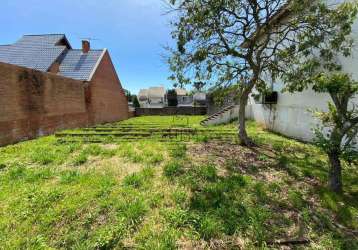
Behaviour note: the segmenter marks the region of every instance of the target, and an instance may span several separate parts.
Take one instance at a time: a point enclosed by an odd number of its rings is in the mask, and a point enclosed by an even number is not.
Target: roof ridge
[[[65,34],[63,33],[51,33],[47,34],[26,34],[22,36],[46,36],[57,35],[61,35],[65,36]]]
[[[102,49],[91,49],[88,51],[102,51],[107,49],[104,48]],[[68,51],[82,51],[82,49],[71,49]]]

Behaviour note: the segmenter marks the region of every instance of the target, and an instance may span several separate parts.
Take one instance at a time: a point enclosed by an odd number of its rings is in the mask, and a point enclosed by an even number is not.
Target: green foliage
[[[181,163],[177,162],[171,162],[164,166],[164,167],[163,171],[165,176],[168,177],[172,177],[177,176],[183,173],[183,167]]]
[[[177,143],[179,144],[176,144],[172,145],[172,147],[170,151],[170,156],[173,158],[181,159],[185,157],[186,153],[186,151],[187,149],[185,144]]]
[[[133,95],[132,97],[133,105],[135,108],[139,108],[140,107],[140,103],[139,103],[137,95]]]
[[[178,104],[177,94],[175,90],[176,89],[170,89],[172,90],[168,90],[167,93],[168,106],[172,107],[176,107]]]
[[[88,155],[86,153],[82,152],[78,155],[78,156],[74,158],[73,163],[75,166],[79,166],[82,165],[87,162],[88,158]]]
[[[219,237],[223,230],[223,227],[220,221],[211,216],[206,216],[202,217],[198,224],[198,229],[197,229],[200,234],[202,238],[206,240],[214,238]]]
[[[124,178],[123,182],[125,186],[130,186],[136,188],[140,188],[146,184],[148,184],[151,178],[152,179],[154,175],[154,173],[153,168],[147,167],[148,168],[144,168],[141,172],[128,175]]]

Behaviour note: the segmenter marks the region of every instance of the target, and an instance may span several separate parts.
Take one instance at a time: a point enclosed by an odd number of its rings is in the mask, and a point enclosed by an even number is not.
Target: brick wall
[[[106,51],[104,56],[95,73],[86,91],[87,100],[88,104],[89,118],[91,124],[113,122],[129,118],[128,103],[120,82],[108,52]]]
[[[0,63],[0,145],[5,145],[28,139],[34,138],[38,136],[50,134],[57,130],[71,128],[86,126],[88,122],[88,114],[87,116],[83,82],[70,79],[51,74],[44,73],[8,64]]]

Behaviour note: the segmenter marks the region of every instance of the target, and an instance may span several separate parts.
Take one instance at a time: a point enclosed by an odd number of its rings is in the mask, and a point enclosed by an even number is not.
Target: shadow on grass
[[[230,167],[234,162],[227,165],[225,175],[218,174],[218,169],[223,167],[209,162],[199,165],[187,163],[184,147],[172,149],[172,162],[165,166],[164,171],[169,180],[177,183],[190,190],[190,194],[187,198],[187,202],[178,202],[179,211],[183,211],[179,217],[169,215],[169,222],[178,227],[192,228],[203,240],[208,241],[228,236],[233,237],[248,238],[254,246],[264,246],[273,240],[307,238],[319,243],[323,247],[338,249],[353,249],[358,246],[351,228],[355,228],[354,216],[351,210],[357,207],[357,203],[352,192],[342,195],[336,195],[323,188],[327,175],[324,157],[316,156],[317,150],[310,145],[306,145],[295,142],[284,142],[278,139],[272,141],[270,147],[265,146],[252,149],[259,159],[265,156],[271,161],[261,168],[250,168],[243,174],[237,169]],[[290,177],[276,182],[266,182],[253,177],[265,168],[269,168],[279,171],[284,171]],[[311,146],[314,151],[307,151]],[[261,140],[262,146],[265,140]],[[316,199],[311,199],[314,195]]]

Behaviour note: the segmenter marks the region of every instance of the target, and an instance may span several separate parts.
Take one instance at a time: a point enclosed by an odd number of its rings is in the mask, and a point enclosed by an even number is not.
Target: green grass
[[[299,249],[354,249],[358,247],[357,239],[352,236],[358,228],[358,176],[356,167],[344,164],[343,176],[345,187],[342,195],[332,194],[325,186],[327,179],[327,160],[324,154],[314,146],[298,142],[266,131],[253,122],[248,121],[248,133],[260,147],[252,150],[233,144],[215,143],[205,136],[186,142],[161,142],[155,139],[126,141],[117,141],[110,137],[100,143],[70,142],[64,143],[52,136],[0,148],[0,249],[194,249],[200,248],[233,249],[275,249],[279,246],[270,246],[266,243],[278,239],[307,237],[311,240],[310,244],[296,247]],[[131,126],[183,126],[200,129],[201,116],[186,117],[137,117],[121,123],[105,125],[100,127]],[[214,126],[215,130],[235,129],[235,123],[223,126]]]

